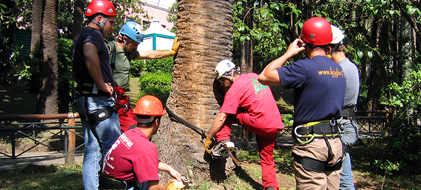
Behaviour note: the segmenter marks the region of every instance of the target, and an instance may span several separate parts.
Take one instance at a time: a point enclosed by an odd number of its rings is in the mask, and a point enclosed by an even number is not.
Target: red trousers
[[[235,115],[230,115],[225,122],[221,129],[216,133],[216,137],[217,141],[229,140],[230,138],[232,122],[234,121],[239,124],[247,130],[256,134],[256,138],[259,154],[262,171],[262,181],[264,188],[269,187],[275,187],[275,189],[279,189],[276,173],[275,164],[273,157],[273,151],[275,146],[278,133],[278,128],[263,128],[259,126],[253,126],[245,125],[244,120],[244,116],[248,112],[240,112]]]

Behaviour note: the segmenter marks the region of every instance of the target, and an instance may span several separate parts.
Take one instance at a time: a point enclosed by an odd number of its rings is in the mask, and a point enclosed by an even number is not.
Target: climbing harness
[[[337,119],[326,120],[311,122],[298,126],[294,128],[294,134],[297,141],[301,144],[307,144],[311,142],[316,139],[323,139],[325,142],[328,149],[328,156],[326,161],[322,161],[307,157],[302,157],[297,155],[293,153],[294,160],[302,165],[304,169],[311,171],[319,172],[330,171],[334,171],[340,169],[343,161],[341,161],[332,166],[329,166],[328,163],[333,159],[334,155],[331,145],[328,140],[334,138],[339,137],[340,133],[339,129],[342,118],[335,120]]]
[[[336,138],[339,134],[339,122],[335,119],[331,119],[333,120],[326,120],[311,122],[301,125],[298,126],[294,128],[294,134],[296,138],[297,141],[302,144],[306,144],[311,142],[316,138]]]
[[[346,119],[345,120],[344,122],[341,122],[340,128],[340,132],[344,130],[344,125],[349,124],[351,124],[354,130],[355,134],[355,139],[358,139],[359,133],[358,127],[356,124],[356,117],[357,107],[354,105],[350,105],[352,106],[347,106],[343,108],[341,112],[342,118]],[[349,143],[348,146],[345,146],[347,152],[350,145]]]
[[[113,86],[115,101],[115,105],[116,103],[117,108],[123,108],[126,113],[129,110],[130,98],[128,95],[125,95],[125,89],[121,87],[117,86]]]
[[[309,171],[313,171],[321,173],[327,171],[335,171],[341,168],[342,166],[342,161],[339,162],[332,166],[327,165],[327,163],[331,160],[325,161],[321,161],[311,158],[307,157],[303,157],[293,154],[294,160],[295,161],[299,163],[303,166],[303,168]]]
[[[357,110],[356,106],[347,106],[349,107],[344,107],[341,112],[342,117],[346,119],[350,119],[355,118],[356,112]]]

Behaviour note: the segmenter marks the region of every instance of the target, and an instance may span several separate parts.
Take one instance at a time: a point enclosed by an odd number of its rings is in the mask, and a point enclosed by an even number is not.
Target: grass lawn
[[[41,166],[30,165],[24,168],[18,168],[8,171],[2,171],[0,174],[0,189],[5,190],[40,190],[49,189],[60,190],[71,189],[69,190],[83,189],[81,173],[81,164],[77,164],[69,167],[64,167],[59,165]],[[351,153],[353,161],[353,173],[356,189],[360,190],[383,189],[421,189],[421,176],[385,176],[374,171],[371,165],[378,155],[377,154],[382,151],[382,147],[378,146],[374,146],[370,148],[363,146],[358,146],[353,148]],[[237,155],[241,168],[237,168],[228,178],[218,182],[212,181],[201,176],[189,176],[192,182],[192,189],[208,190],[212,189],[217,190],[234,189],[238,190],[261,189],[261,169],[258,154],[256,150],[238,150]],[[289,147],[276,147],[274,156],[277,172],[277,180],[282,190],[291,190],[295,189],[295,182],[292,167],[292,162],[291,151]]]

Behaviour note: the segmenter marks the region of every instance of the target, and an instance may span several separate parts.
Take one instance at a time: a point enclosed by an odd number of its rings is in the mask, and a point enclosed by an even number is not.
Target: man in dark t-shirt
[[[339,189],[339,183],[341,168],[341,163],[343,156],[343,147],[339,135],[339,125],[337,119],[341,118],[341,113],[345,91],[345,80],[343,71],[341,67],[327,56],[331,50],[329,46],[332,40],[332,32],[330,23],[326,19],[319,17],[314,17],[307,20],[303,25],[301,35],[301,39],[297,39],[289,45],[287,52],[277,59],[268,64],[259,76],[259,80],[262,84],[271,85],[281,85],[285,88],[294,88],[294,128],[293,133],[295,142],[292,150],[294,157],[294,169],[297,189]],[[302,51],[305,52],[306,58],[292,63],[290,65],[284,66],[287,60]]]
[[[112,98],[113,90],[112,86],[113,78],[109,62],[108,51],[104,39],[114,28],[116,14],[114,5],[109,0],[94,0],[87,6],[85,15],[88,17],[89,23],[78,35],[72,45],[73,75],[77,84],[74,102],[75,109],[80,113],[84,134],[84,151],[83,170],[82,177],[85,190],[95,190],[99,188],[99,172],[103,158],[120,134],[120,130],[118,116],[115,111],[114,98]]]

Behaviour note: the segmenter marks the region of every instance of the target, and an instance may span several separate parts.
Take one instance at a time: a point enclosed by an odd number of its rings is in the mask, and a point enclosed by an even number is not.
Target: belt
[[[307,144],[315,139],[328,138],[335,138],[339,136],[339,126],[338,122],[334,119],[330,120],[327,120],[312,122],[297,126],[294,129],[294,134],[296,138],[297,141],[303,144]]]
[[[76,92],[76,96],[75,94],[76,97],[84,96],[99,97],[110,97],[110,94],[100,91],[99,90],[98,94],[95,94],[83,92]]]
[[[321,122],[323,123],[316,124],[312,126],[300,125],[295,128],[294,131],[296,135],[302,136],[310,134],[318,134],[322,135],[329,134],[336,134],[339,132],[339,128],[337,124],[336,126],[336,123],[328,122]]]
[[[137,184],[134,182],[128,182],[123,180],[117,179],[112,178],[101,174],[99,178],[99,185],[101,190],[125,190],[135,186]]]
[[[92,93],[94,85],[90,83],[83,83],[82,85],[78,84],[76,88],[76,95],[79,96],[93,96],[97,97],[98,96],[103,97],[103,96],[107,97],[111,96],[106,92],[104,92],[100,90],[99,89],[97,94],[94,94]]]

